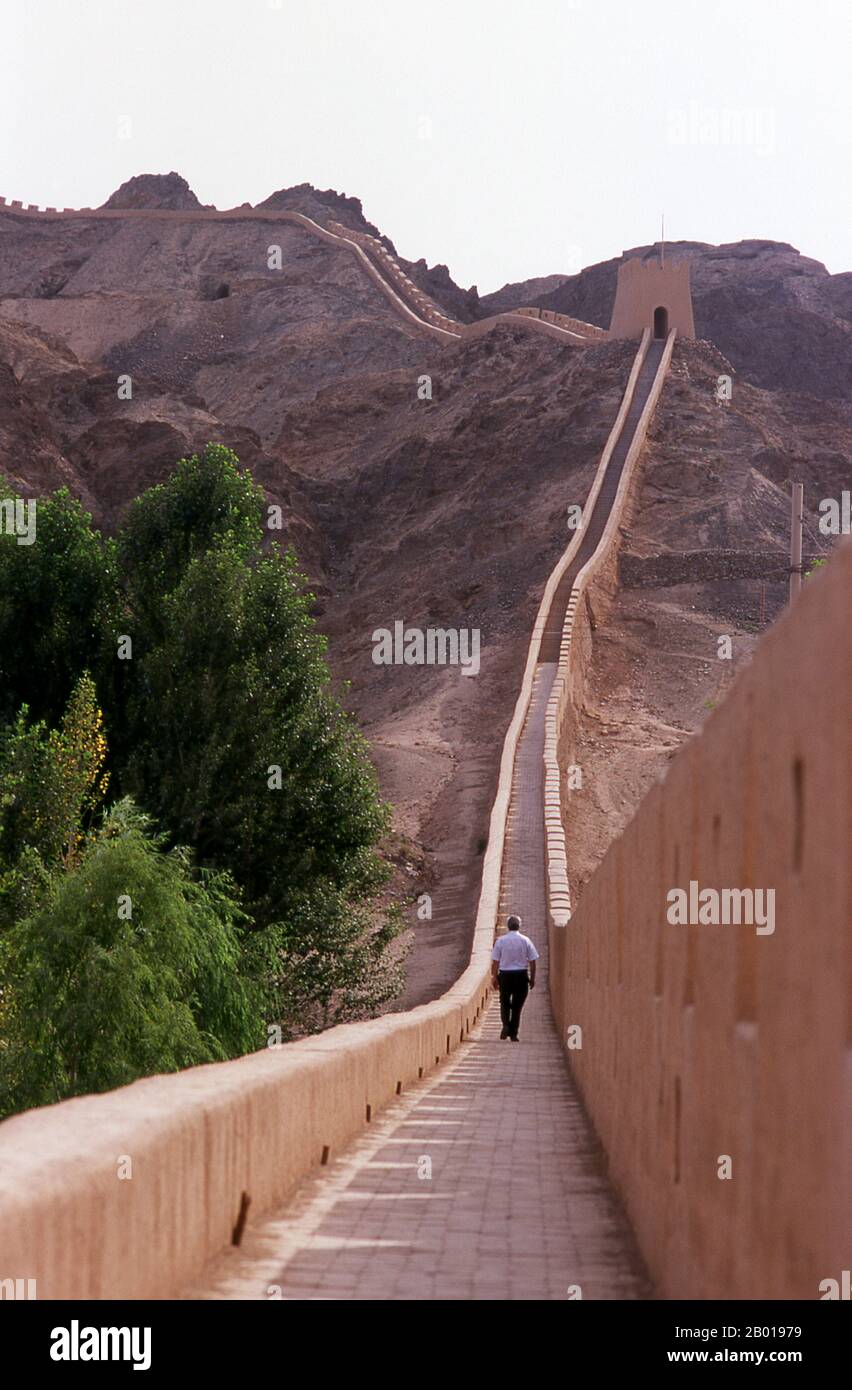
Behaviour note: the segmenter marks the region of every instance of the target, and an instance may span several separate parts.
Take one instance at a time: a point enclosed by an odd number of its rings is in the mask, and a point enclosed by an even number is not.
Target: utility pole
[[[791,499],[790,569],[789,584],[789,602],[793,603],[801,590],[802,578],[803,497],[803,483],[793,483]]]

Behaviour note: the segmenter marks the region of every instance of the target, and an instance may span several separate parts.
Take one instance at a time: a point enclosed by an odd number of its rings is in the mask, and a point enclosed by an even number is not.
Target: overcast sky
[[[663,210],[667,237],[719,242],[758,237],[789,242],[836,272],[852,269],[852,62],[852,2],[846,0],[537,0],[3,0],[0,58],[0,195],[41,204],[95,207],[133,173],[179,171],[203,201],[225,208],[303,181],[361,197],[365,211],[405,256],[446,263],[456,281],[487,292],[509,281],[576,269],[657,239]]]

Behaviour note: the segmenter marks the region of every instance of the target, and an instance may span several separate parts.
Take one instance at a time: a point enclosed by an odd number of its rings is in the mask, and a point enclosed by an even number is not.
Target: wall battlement
[[[362,267],[402,317],[443,342],[473,338],[504,320],[577,346],[607,338],[605,330],[569,317],[534,308],[508,311],[470,324],[462,324],[448,315],[413,282],[379,239],[332,221],[325,227],[299,212],[259,209],[244,206],[228,210],[209,209],[179,210],[150,208],[140,209],[54,209],[8,201],[0,195],[0,211],[24,216],[90,218],[102,220],[138,219],[193,220],[253,220],[294,222],[330,243],[346,248],[355,255]]]
[[[679,336],[694,339],[695,332],[690,283],[690,268],[688,260],[660,265],[658,260],[644,261],[633,257],[619,265],[617,286],[609,332],[609,338],[631,338],[640,336],[647,327],[654,337],[665,338],[673,328]]]

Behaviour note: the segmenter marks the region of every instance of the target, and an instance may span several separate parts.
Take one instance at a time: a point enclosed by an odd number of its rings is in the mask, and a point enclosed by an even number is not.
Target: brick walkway
[[[510,1300],[566,1300],[581,1291],[583,1299],[632,1299],[649,1295],[630,1234],[603,1174],[596,1145],[568,1074],[549,1009],[546,988],[542,793],[544,712],[556,666],[539,665],[529,715],[516,760],[516,785],[505,867],[504,908],[519,912],[542,954],[538,981],[522,1016],[521,1043],[500,1042],[499,1004],[493,999],[481,1026],[433,1076],[386,1109],[344,1155],[301,1186],[293,1202],[279,1214],[248,1229],[241,1248],[227,1251],[184,1296],[215,1299]]]

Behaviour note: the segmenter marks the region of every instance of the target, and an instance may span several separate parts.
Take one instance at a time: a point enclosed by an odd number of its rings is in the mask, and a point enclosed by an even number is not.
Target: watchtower
[[[655,338],[665,338],[673,327],[681,337],[694,338],[695,333],[690,284],[689,262],[685,260],[674,264],[665,261],[662,251],[659,260],[628,259],[619,266],[616,294],[609,331],[609,338],[632,338],[640,336],[647,326]]]

